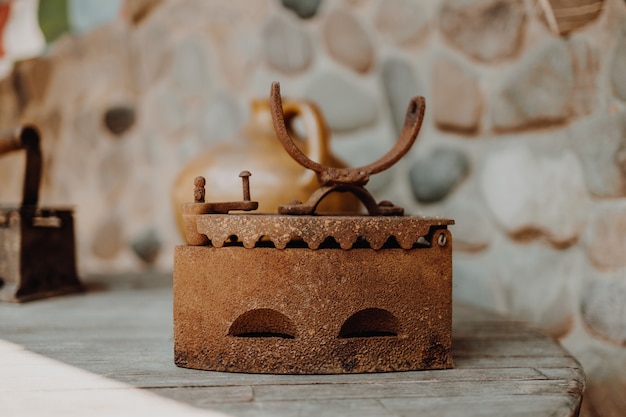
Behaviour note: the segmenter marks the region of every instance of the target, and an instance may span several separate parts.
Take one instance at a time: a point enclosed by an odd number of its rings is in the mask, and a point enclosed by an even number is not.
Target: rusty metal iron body
[[[278,214],[241,213],[257,209],[250,197],[248,172],[242,172],[244,198],[241,202],[204,203],[204,179],[196,178],[193,202],[183,206],[187,245],[176,247],[174,259],[174,345],[176,365],[196,369],[237,372],[291,374],[331,374],[452,368],[451,347],[452,298],[452,237],[447,227],[455,222],[447,219],[405,216],[402,208],[385,201],[377,203],[364,187],[371,175],[390,167],[408,151],[417,136],[424,113],[424,98],[411,100],[400,139],[389,153],[373,164],[353,169],[325,167],[310,160],[293,144],[284,123],[279,88],[276,82],[271,91],[272,113],[277,137],[294,160],[318,173],[320,188],[306,203],[295,201],[278,208]],[[329,192],[349,192],[357,196],[368,210],[368,215],[322,215],[314,213],[317,205]]]
[[[38,198],[42,160],[39,141],[39,134],[35,128],[27,127],[14,136],[0,140],[0,155],[12,151],[23,149],[26,153],[26,166],[23,190],[23,200],[21,206],[0,206],[0,301],[21,302],[63,294],[79,292],[83,290],[76,271],[75,247],[73,217],[73,210],[66,208],[38,207]]]

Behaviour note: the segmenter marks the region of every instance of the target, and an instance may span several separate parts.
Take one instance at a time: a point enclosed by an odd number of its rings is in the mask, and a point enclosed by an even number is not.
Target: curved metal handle
[[[294,100],[287,100],[282,104],[283,114],[287,131],[289,123],[293,123],[293,119],[299,117],[302,121],[306,134],[304,139],[306,144],[306,155],[309,160],[324,161],[328,159],[329,150],[328,147],[328,138],[325,123],[320,111],[314,103],[306,101]],[[303,170],[303,174],[299,177],[299,183],[305,187],[315,187],[316,177],[314,173],[308,170]]]
[[[36,206],[38,201],[39,189],[42,167],[42,156],[40,148],[40,136],[38,130],[33,126],[27,126],[15,134],[4,138],[0,138],[0,155],[13,151],[23,149],[26,151],[26,164],[23,188],[23,193],[22,206]]]
[[[275,82],[271,85],[270,106],[275,132],[280,142],[291,157],[304,167],[317,172],[319,182],[323,185],[342,184],[348,183],[358,185],[365,185],[369,180],[369,176],[380,172],[390,167],[409,151],[415,140],[421,127],[425,111],[425,97],[415,97],[411,99],[407,111],[404,125],[397,142],[385,155],[372,163],[358,168],[344,168],[328,167],[311,160],[295,145],[286,128],[279,83]]]

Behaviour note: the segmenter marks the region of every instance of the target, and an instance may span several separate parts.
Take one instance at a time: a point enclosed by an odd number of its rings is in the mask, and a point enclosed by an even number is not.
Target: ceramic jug
[[[172,197],[178,225],[182,222],[181,204],[193,201],[194,177],[203,176],[206,180],[205,202],[242,201],[242,184],[238,174],[245,169],[253,174],[249,179],[251,199],[259,202],[258,213],[276,213],[279,205],[286,204],[294,200],[306,201],[319,186],[315,173],[301,166],[288,155],[275,135],[271,117],[269,100],[252,100],[250,118],[241,131],[233,138],[218,144],[190,161],[183,169],[174,182]],[[294,141],[303,152],[312,160],[326,166],[345,167],[344,163],[332,155],[329,148],[329,138],[328,129],[320,111],[314,103],[302,100],[291,100],[287,99],[282,102],[286,124]],[[318,207],[318,212],[358,212],[360,207],[359,201],[349,193],[330,194]],[[297,117],[301,119],[305,132],[305,139],[297,134],[293,124]]]

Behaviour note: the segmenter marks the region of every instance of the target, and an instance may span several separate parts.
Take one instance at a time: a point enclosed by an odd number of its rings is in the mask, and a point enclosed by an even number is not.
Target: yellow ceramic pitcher
[[[315,173],[302,167],[289,156],[275,136],[270,111],[269,100],[252,100],[250,120],[234,138],[216,145],[190,161],[181,172],[174,183],[172,196],[178,224],[181,225],[181,204],[193,201],[194,178],[198,176],[206,177],[206,193],[205,200],[209,202],[238,201],[242,200],[242,187],[239,172],[246,170],[252,173],[250,180],[251,199],[259,202],[258,212],[275,213],[279,205],[286,204],[294,200],[306,201],[319,185]],[[287,99],[282,102],[285,118],[291,136],[299,147],[312,160],[326,166],[345,167],[346,165],[330,153],[328,129],[320,111],[314,103],[308,101]],[[318,212],[356,212],[360,209],[358,200],[348,193],[329,195],[320,205]],[[306,139],[299,136],[293,127],[295,119],[300,117],[306,133]]]

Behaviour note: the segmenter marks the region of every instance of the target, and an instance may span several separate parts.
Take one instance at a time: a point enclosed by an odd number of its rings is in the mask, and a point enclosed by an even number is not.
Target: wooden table
[[[178,368],[173,363],[171,276],[146,275],[131,276],[103,276],[87,279],[88,294],[39,301],[22,305],[0,304],[0,415],[64,415],[215,415],[202,409],[216,410],[234,416],[577,416],[584,386],[584,376],[579,363],[551,339],[527,327],[466,306],[454,306],[453,353],[456,366],[453,370],[322,376],[251,375],[200,371]]]

